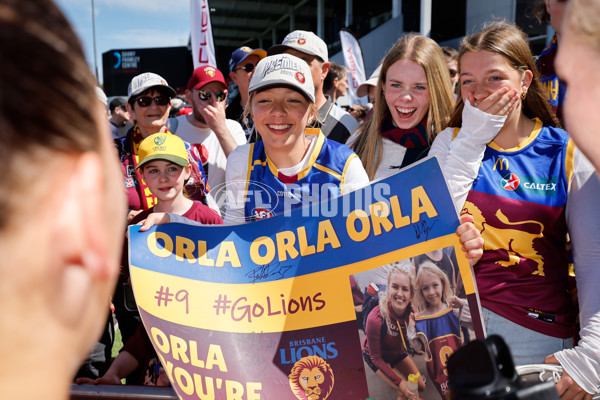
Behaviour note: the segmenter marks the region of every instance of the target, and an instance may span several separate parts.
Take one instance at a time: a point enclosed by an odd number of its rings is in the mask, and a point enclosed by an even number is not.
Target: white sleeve
[[[226,171],[226,206],[224,216],[224,224],[228,225],[239,224],[245,222],[245,192],[247,183],[248,161],[251,145],[243,145],[238,147],[228,156]]]
[[[344,185],[342,194],[346,194],[361,188],[368,185],[370,181],[368,176],[364,168],[360,159],[359,160],[358,156],[352,158],[346,172],[344,179]]]
[[[598,287],[600,280],[600,214],[598,203],[600,196],[600,181],[593,167],[580,151],[576,148],[574,159],[574,173],[568,197],[566,211],[566,219],[572,244],[573,258],[578,292],[580,324],[580,339],[576,347],[555,353],[557,359],[568,373],[582,389],[589,393],[596,393],[600,385],[600,291]]]
[[[228,128],[234,140],[238,145],[242,145],[247,143],[247,141],[245,133],[242,127],[239,122],[235,121],[236,120],[227,119],[226,122]]]
[[[507,116],[499,116],[488,114],[471,106],[467,99],[462,114],[462,126],[456,138],[452,139],[453,128],[447,128],[436,137],[428,154],[438,156],[443,173],[451,190],[457,212],[461,211],[473,182],[477,176],[487,144],[493,140],[503,126]]]

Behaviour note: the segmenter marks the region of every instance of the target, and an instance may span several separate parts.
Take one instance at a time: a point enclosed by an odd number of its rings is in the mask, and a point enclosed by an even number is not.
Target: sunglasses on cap
[[[170,102],[170,97],[166,96],[155,96],[157,97],[141,96],[143,97],[137,97],[134,101],[141,107],[149,107],[152,103],[153,100],[158,106],[165,106],[169,104]]]
[[[235,69],[236,72],[243,69],[245,71],[248,73],[253,71],[255,67],[255,65],[251,63],[248,63],[243,66]]]
[[[204,101],[208,101],[211,97],[213,94],[209,91],[202,90],[198,90],[198,95],[200,100]],[[217,102],[221,102],[225,100],[227,95],[227,91],[221,91],[219,92],[215,92],[214,95],[215,95]]]

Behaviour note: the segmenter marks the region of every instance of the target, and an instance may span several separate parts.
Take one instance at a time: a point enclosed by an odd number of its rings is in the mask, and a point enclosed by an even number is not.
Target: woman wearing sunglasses
[[[148,210],[157,204],[157,199],[151,192],[142,178],[140,170],[137,169],[139,162],[138,150],[143,139],[155,133],[162,132],[168,132],[166,125],[171,107],[171,98],[175,97],[176,93],[161,76],[153,73],[144,73],[134,77],[128,87],[127,109],[131,114],[135,123],[125,136],[115,140],[121,163],[129,210],[128,222],[143,210]],[[205,190],[206,186],[206,179],[198,151],[186,142],[186,146],[192,170],[191,176],[184,186],[187,197],[205,203],[210,198]],[[114,294],[113,302],[115,306],[115,310],[124,341],[134,334],[137,324],[137,312],[129,312],[125,306],[125,300],[126,292],[130,290],[122,272],[119,277],[119,282]],[[215,205],[212,209],[219,209]]]
[[[176,96],[175,90],[169,86],[163,78],[153,73],[143,73],[133,78],[128,88],[128,94],[127,109],[131,114],[135,124],[126,136],[115,140],[122,166],[124,177],[124,185],[127,194],[130,213],[128,219],[132,218],[141,210],[147,210],[156,204],[156,198],[146,186],[140,174],[136,169],[138,162],[138,149],[141,142],[146,137],[159,132],[167,132],[166,124],[171,107],[171,98]],[[192,167],[192,175],[185,187],[186,193],[190,199],[206,202],[206,178],[201,167],[202,163],[198,151],[191,151],[192,147],[186,143]]]

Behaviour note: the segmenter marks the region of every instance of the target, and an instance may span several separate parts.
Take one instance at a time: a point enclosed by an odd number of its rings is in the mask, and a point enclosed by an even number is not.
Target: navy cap
[[[242,46],[234,51],[231,56],[229,62],[229,71],[232,72],[236,66],[242,63],[245,59],[251,55],[257,55],[259,58],[259,60],[267,56],[267,52],[262,49],[252,49],[246,46]]]

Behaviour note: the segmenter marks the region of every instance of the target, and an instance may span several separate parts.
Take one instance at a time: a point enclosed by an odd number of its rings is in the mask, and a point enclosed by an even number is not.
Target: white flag
[[[194,69],[207,64],[217,68],[210,18],[210,8],[208,4],[208,0],[190,0],[191,22],[191,42]]]
[[[358,103],[364,105],[368,104],[368,97],[364,96],[360,98],[357,97],[356,93],[358,86],[366,80],[365,71],[363,60],[362,52],[359,44],[355,37],[349,32],[341,29],[340,36],[345,65],[348,70],[348,86],[349,84],[348,94],[350,98],[350,105]]]

